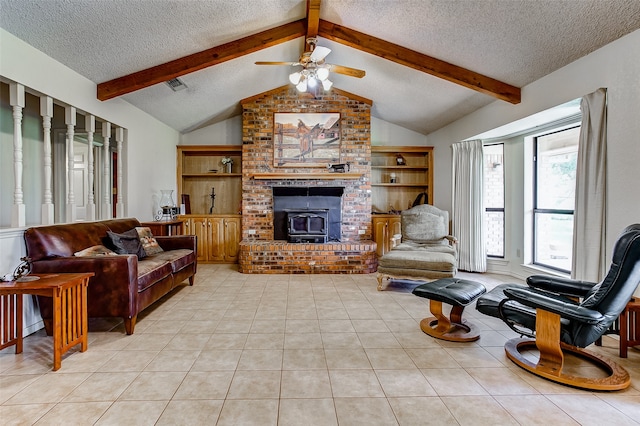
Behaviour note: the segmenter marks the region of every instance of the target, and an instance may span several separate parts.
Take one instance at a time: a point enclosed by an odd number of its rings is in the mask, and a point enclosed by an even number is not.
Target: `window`
[[[533,239],[533,263],[539,265],[569,273],[571,271],[576,172],[578,145],[580,126],[568,128],[534,137]]]
[[[485,212],[485,227],[487,234],[486,254],[490,257],[504,257],[505,214],[504,187],[504,143],[484,145],[484,190]]]

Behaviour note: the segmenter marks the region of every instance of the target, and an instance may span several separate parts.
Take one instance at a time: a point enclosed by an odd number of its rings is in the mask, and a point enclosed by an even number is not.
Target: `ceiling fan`
[[[325,90],[329,90],[333,84],[328,78],[331,71],[336,73],[354,77],[361,78],[365,76],[365,71],[344,66],[326,63],[325,58],[332,51],[329,48],[317,45],[317,39],[314,37],[310,37],[305,41],[310,45],[310,50],[304,52],[301,56],[298,62],[267,62],[263,61],[255,62],[256,65],[278,65],[301,66],[302,70],[294,72],[289,75],[290,82],[295,85],[299,92],[306,92],[308,87],[314,88],[320,82]]]

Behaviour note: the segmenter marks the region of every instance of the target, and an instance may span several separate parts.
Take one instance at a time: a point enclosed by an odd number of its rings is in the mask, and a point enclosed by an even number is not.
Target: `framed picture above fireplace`
[[[326,167],[330,164],[340,163],[340,113],[274,113],[274,167]]]

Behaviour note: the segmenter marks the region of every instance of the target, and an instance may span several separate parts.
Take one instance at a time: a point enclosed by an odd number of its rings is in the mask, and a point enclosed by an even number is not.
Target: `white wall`
[[[242,145],[242,115],[237,115],[221,122],[181,135],[180,140],[180,145]]]
[[[427,137],[424,135],[382,120],[375,117],[371,117],[371,143],[375,146],[427,146]]]
[[[30,46],[4,30],[0,28],[0,76],[21,84],[29,88],[99,117],[119,127],[127,129],[125,160],[123,164],[126,214],[144,221],[152,219],[153,215],[152,199],[154,194],[159,194],[160,189],[176,189],[176,152],[175,147],[179,141],[179,133],[121,99],[114,99],[102,102],[96,99],[97,88],[96,84]],[[2,275],[12,272],[19,263],[20,257],[26,255],[21,229],[0,229],[0,271]],[[33,326],[34,318],[28,318],[25,325],[28,330]],[[12,158],[7,159],[11,163],[6,166],[4,156],[2,167],[12,168]],[[26,207],[40,210],[40,205]]]
[[[434,180],[435,198],[443,208],[451,209],[451,145],[454,143],[590,93],[601,87],[608,88],[608,177],[607,246],[609,252],[619,232],[628,224],[640,222],[640,187],[637,169],[640,162],[640,121],[638,113],[640,108],[640,29],[522,88],[522,102],[518,105],[497,101],[427,136],[430,144],[436,147],[434,159],[438,167]]]

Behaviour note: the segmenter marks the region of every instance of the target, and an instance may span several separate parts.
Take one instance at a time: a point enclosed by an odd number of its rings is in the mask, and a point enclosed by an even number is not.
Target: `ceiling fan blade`
[[[330,71],[341,74],[353,77],[361,78],[365,76],[366,72],[363,70],[342,66],[340,65],[328,64]]]
[[[299,65],[299,63],[297,62],[275,62],[263,61],[259,61],[254,63],[257,65],[287,65],[291,66],[295,65]]]
[[[312,62],[318,62],[323,60],[331,51],[329,48],[321,46],[316,46],[312,52],[310,58]]]

